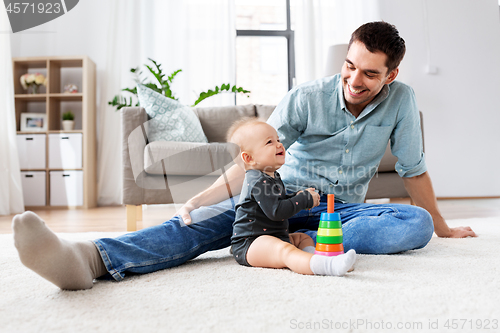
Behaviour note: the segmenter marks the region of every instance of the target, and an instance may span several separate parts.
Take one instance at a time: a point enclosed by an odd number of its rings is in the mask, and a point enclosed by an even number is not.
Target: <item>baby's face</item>
[[[276,130],[271,126],[265,123],[261,123],[252,126],[248,129],[251,134],[248,138],[250,142],[246,146],[253,159],[251,168],[256,169],[271,174],[282,166],[285,162],[285,149],[279,140]]]

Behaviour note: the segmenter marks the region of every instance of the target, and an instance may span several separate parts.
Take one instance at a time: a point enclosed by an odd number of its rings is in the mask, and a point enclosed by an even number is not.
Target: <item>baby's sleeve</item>
[[[280,193],[273,192],[273,184],[265,180],[261,180],[255,184],[252,190],[252,195],[264,213],[270,220],[279,221],[290,218],[301,210],[305,209],[312,208],[313,204],[313,199],[311,194],[307,191],[300,192],[294,196],[287,198]]]

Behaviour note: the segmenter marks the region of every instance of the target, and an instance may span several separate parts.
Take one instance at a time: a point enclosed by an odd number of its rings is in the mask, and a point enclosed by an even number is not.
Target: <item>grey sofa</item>
[[[210,144],[182,142],[148,142],[147,129],[150,121],[143,107],[122,108],[123,204],[127,205],[127,231],[136,230],[136,222],[142,219],[142,204],[159,204],[182,203],[208,187],[233,164],[232,159],[238,152],[224,143],[227,130],[233,122],[245,116],[256,116],[267,120],[275,106],[260,105],[195,108],[194,110],[200,120],[204,132]],[[394,170],[396,159],[391,153],[388,146],[377,173],[370,183],[366,199],[409,197],[402,180]]]

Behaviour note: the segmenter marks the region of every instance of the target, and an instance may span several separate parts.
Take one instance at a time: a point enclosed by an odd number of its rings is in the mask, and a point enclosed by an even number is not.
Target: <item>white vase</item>
[[[73,130],[74,126],[74,121],[72,120],[63,120],[62,122],[62,126],[64,131],[69,131]]]

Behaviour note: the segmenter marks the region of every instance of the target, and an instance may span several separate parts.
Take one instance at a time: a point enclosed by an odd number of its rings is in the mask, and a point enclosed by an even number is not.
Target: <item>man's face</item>
[[[343,88],[346,105],[350,112],[357,117],[362,111],[377,95],[381,91],[385,84],[392,83],[400,70],[396,69],[389,73],[386,64],[387,55],[382,52],[370,53],[362,42],[354,42],[349,49],[346,59],[341,71],[343,83]]]

